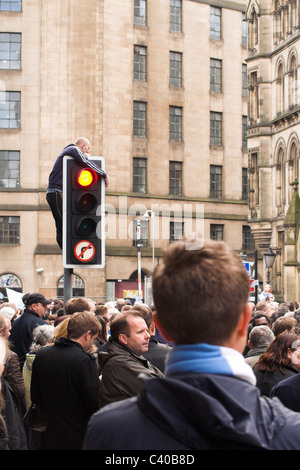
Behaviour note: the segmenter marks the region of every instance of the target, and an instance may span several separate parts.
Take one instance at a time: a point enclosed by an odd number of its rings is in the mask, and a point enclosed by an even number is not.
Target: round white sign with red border
[[[87,240],[82,240],[75,245],[74,250],[75,257],[80,261],[83,262],[88,262],[92,260],[95,255],[96,249],[95,251],[95,247],[92,242],[91,242]]]

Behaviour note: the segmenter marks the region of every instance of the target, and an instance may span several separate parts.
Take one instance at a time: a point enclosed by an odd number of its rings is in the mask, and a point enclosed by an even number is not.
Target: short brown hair
[[[190,242],[184,239],[173,243],[166,249],[162,260],[155,269],[153,276],[153,297],[158,319],[166,333],[175,344],[193,344],[203,342],[222,345],[231,336],[249,296],[249,277],[240,258],[226,243],[210,240],[202,241],[197,239]]]
[[[98,320],[94,314],[88,311],[83,312],[78,312],[73,314],[69,319],[67,329],[67,337],[71,339],[78,339],[89,330],[93,336],[99,334],[101,326]]]
[[[297,321],[296,319],[292,317],[282,316],[277,319],[274,323],[272,327],[273,332],[275,336],[276,336],[281,333],[286,332],[290,332],[293,328],[297,326]]]
[[[143,304],[135,304],[132,308],[133,313],[134,312],[137,312],[145,321],[148,329],[151,327],[153,316],[152,310],[147,305]]]
[[[67,315],[71,315],[75,313],[76,312],[88,311],[90,307],[90,303],[89,302],[86,298],[82,297],[74,297],[76,298],[69,299],[65,304],[65,312]]]

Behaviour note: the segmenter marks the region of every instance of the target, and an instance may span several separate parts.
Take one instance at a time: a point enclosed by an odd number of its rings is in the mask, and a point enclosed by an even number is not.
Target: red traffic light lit
[[[87,188],[91,186],[97,182],[98,178],[96,172],[88,168],[84,168],[79,171],[79,172],[77,176],[77,182],[79,186]]]

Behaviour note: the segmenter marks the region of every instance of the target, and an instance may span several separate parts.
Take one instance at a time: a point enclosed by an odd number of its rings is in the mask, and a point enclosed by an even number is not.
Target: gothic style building
[[[248,86],[248,134],[249,210],[248,221],[258,249],[263,256],[269,247],[277,254],[271,275],[271,280],[278,299],[287,300],[299,300],[300,288],[300,208],[299,193],[300,161],[300,48],[300,0],[250,0],[247,7],[248,33],[248,53],[247,64]]]

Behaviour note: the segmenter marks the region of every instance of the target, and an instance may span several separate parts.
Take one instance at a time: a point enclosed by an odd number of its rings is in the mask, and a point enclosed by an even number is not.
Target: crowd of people
[[[23,296],[25,308],[21,310],[12,302],[0,303],[0,450],[49,450],[240,449],[299,449],[300,443],[297,432],[300,428],[300,306],[298,300],[276,303],[270,286],[266,286],[257,305],[249,302],[249,278],[239,258],[224,242],[206,241],[203,247],[195,238],[190,249],[185,240],[171,244],[153,275],[153,305],[121,299],[99,304],[85,297],[74,297],[65,303],[59,299],[46,299],[41,293],[30,293]],[[32,423],[33,412],[38,412],[44,424]],[[239,298],[232,302],[232,292],[239,292]]]

